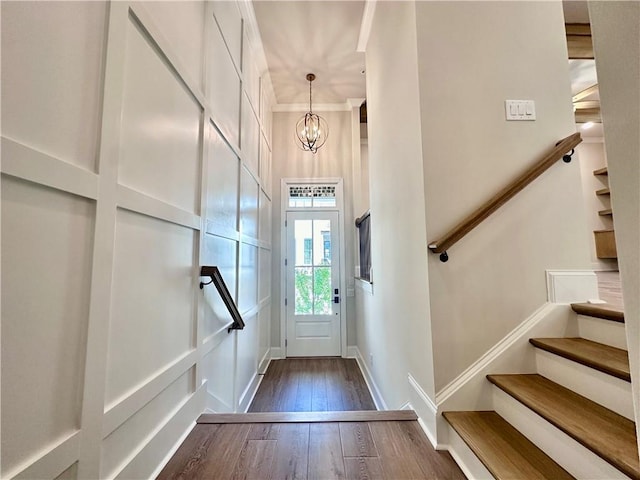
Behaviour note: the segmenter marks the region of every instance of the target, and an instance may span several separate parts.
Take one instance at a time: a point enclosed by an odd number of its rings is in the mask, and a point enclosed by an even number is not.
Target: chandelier
[[[312,90],[311,83],[316,79],[315,74],[309,73],[305,76],[309,83],[309,111],[296,123],[296,138],[298,146],[305,151],[310,151],[315,154],[319,148],[323,146],[328,136],[328,126],[325,120],[318,115],[313,113],[312,108]]]

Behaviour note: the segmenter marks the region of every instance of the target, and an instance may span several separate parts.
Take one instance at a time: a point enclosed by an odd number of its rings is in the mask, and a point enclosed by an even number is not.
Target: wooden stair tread
[[[597,196],[598,195],[609,195],[610,193],[610,189],[608,188],[602,188],[604,189],[600,189],[595,192]]]
[[[593,173],[593,175],[597,176],[598,175],[608,175],[608,167],[602,167],[602,168],[594,170]]]
[[[468,411],[466,412],[444,412],[443,416],[496,479],[513,479],[517,478],[562,480],[574,478],[557,464],[540,449],[494,411]]]
[[[621,349],[584,339],[580,338],[531,338],[530,343],[537,347],[550,352],[629,382],[631,381],[630,374],[630,370],[627,351]]]
[[[618,322],[624,323],[624,312],[620,309],[609,304],[574,303],[570,305],[577,314],[595,317]]]
[[[312,412],[269,412],[234,414],[201,414],[197,420],[198,424],[227,424],[250,423],[312,423],[335,422],[364,422],[387,421],[414,421],[418,418],[414,410],[389,410],[383,411],[365,410],[363,411],[334,411]]]
[[[640,463],[634,422],[588,399],[537,374],[527,374],[523,375],[487,375],[490,381],[575,440],[633,479],[640,480]]]
[[[608,216],[613,215],[612,210],[610,207],[609,209],[605,209],[598,211],[598,214],[601,216]]]

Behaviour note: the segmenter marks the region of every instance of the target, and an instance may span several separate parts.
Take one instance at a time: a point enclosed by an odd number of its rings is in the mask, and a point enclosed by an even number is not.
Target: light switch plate
[[[536,120],[535,103],[533,100],[505,100],[505,113],[507,121],[532,121]]]

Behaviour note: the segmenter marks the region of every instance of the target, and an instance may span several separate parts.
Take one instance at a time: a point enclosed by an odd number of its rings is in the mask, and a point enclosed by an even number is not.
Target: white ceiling
[[[277,105],[308,104],[309,89],[305,74],[314,72],[317,78],[313,83],[313,104],[343,104],[350,98],[366,98],[364,69],[365,65],[364,53],[356,52],[365,5],[365,0],[352,1],[348,0],[252,0],[255,13],[276,99]],[[597,82],[594,61],[572,61],[569,65],[573,95]],[[587,2],[583,0],[564,0],[563,5],[566,23],[589,23]],[[583,132],[585,136],[599,135],[600,125],[588,132]]]
[[[307,73],[315,73],[317,78],[313,83],[313,104],[328,104],[345,103],[348,98],[365,98],[364,53],[356,52],[365,1],[316,1],[310,0],[284,1],[252,0],[276,98],[277,104],[309,104],[309,85],[306,79]]]

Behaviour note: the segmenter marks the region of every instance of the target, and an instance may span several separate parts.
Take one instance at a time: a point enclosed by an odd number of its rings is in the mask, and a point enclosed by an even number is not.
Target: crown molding
[[[326,112],[347,111],[351,111],[352,109],[351,105],[347,101],[344,103],[313,104],[313,112]],[[297,103],[295,104],[274,104],[272,108],[272,112],[306,112],[310,109],[308,104]]]
[[[359,37],[356,49],[357,52],[365,52],[366,48],[370,35],[376,8],[377,0],[369,0],[365,2],[360,31]]]
[[[364,98],[348,98],[346,101],[347,105],[349,105],[351,109],[355,108],[359,108],[363,104],[366,99]]]

